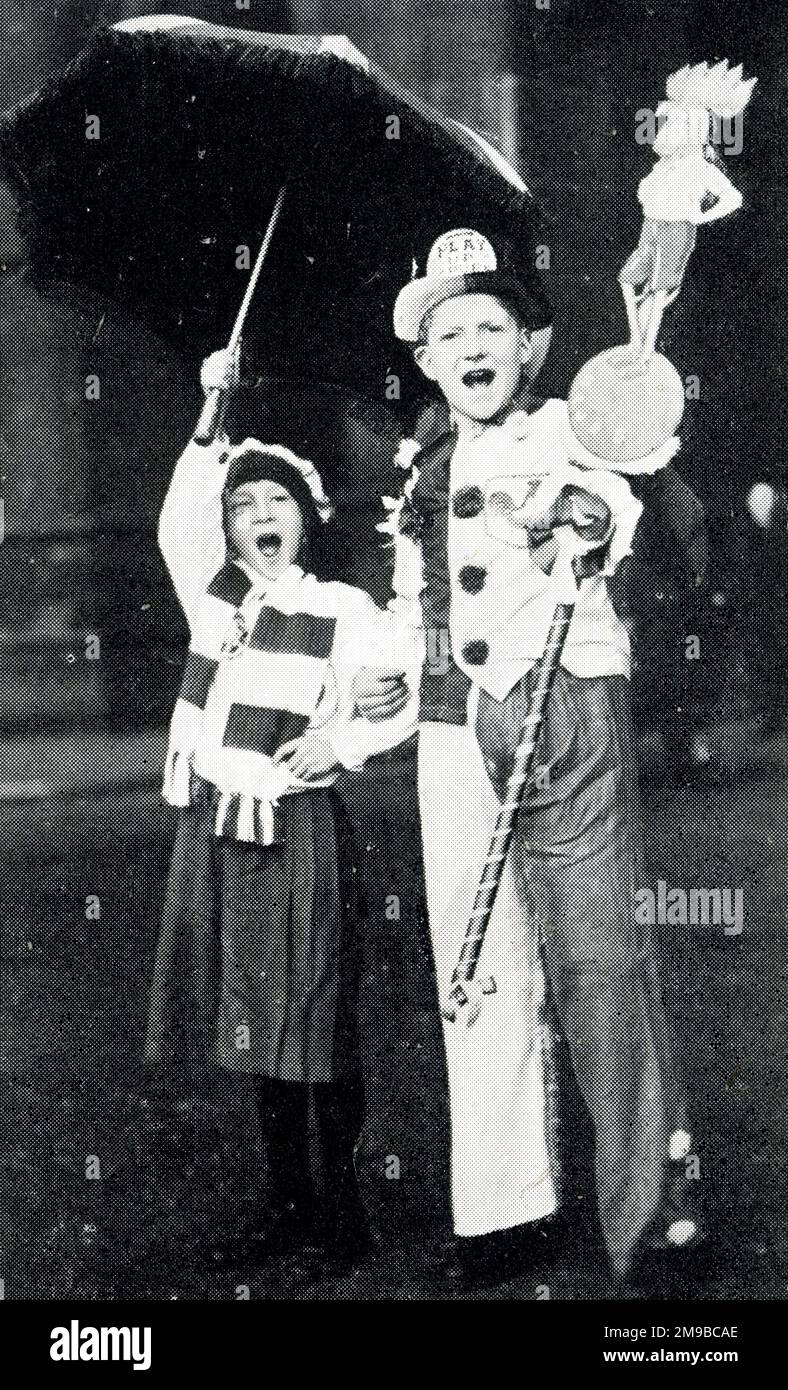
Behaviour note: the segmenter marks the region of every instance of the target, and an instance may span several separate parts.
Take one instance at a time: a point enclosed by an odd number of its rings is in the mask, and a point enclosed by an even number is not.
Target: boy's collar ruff
[[[239,557],[232,562],[245,573],[250,580],[252,586],[247,597],[253,593],[266,597],[274,588],[278,591],[300,581],[304,576],[304,571],[302,567],[295,563],[290,564],[281,574],[274,579],[269,581],[259,572]]]
[[[422,449],[430,448],[446,435],[456,430],[456,422],[453,413],[444,399],[432,403],[425,412],[421,429],[417,428],[416,437]],[[524,383],[506,405],[493,417],[488,421],[478,422],[478,435],[482,434],[488,429],[501,424],[511,415],[521,410],[528,414],[533,414],[545,404],[545,398],[533,394],[529,383]]]

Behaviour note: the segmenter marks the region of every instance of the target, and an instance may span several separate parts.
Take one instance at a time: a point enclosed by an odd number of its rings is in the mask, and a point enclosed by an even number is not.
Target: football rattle
[[[682,67],[667,79],[666,98],[655,111],[660,123],[652,141],[656,164],[637,189],[645,218],[639,243],[619,274],[630,326],[630,344],[595,356],[577,374],[568,394],[568,417],[581,463],[588,467],[604,466],[626,472],[650,471],[664,463],[667,448],[682,419],[685,398],[680,377],[667,359],[654,351],[663,311],[678,294],[694,246],[698,225],[727,216],[741,206],[743,199],[728,177],[714,143],[721,122],[739,117],[748,103],[757,79],[744,79],[741,63],[732,69],[727,59],[711,65],[707,62]]]

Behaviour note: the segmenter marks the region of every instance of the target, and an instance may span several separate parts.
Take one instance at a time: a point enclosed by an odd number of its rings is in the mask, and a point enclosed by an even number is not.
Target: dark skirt
[[[331,788],[282,797],[283,843],[265,847],[215,835],[215,813],[208,800],[180,811],[151,986],[145,1060],[180,1080],[194,1081],[207,1064],[307,1084],[330,1082],[358,1072],[357,1000],[360,965],[359,921],[364,911],[353,831],[341,800]]]

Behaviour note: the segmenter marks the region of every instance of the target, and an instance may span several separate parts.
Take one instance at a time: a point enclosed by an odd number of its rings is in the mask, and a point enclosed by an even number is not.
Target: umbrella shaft
[[[256,287],[281,211],[286,191],[286,185],[282,185],[278,193],[259,253],[239,309],[227,347],[228,351],[234,351],[240,341],[245,321]]]
[[[538,674],[524,731],[517,748],[503,803],[500,808],[453,981],[468,981],[474,976],[500,882],[541,733],[552,683],[558,666],[574,608],[574,604],[559,604],[556,608]]]
[[[227,346],[227,351],[230,355],[236,351],[240,342],[246,318],[256,287],[280,214],[286,191],[286,185],[282,185],[278,193],[259,253],[240,306]],[[206,445],[214,441],[222,427],[230,396],[228,389],[220,387],[209,392],[205,402],[193,437],[198,444]]]

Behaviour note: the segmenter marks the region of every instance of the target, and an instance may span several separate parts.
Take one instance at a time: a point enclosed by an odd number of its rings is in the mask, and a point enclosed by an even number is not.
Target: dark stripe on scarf
[[[218,662],[196,652],[190,651],[187,657],[180,693],[180,697],[202,710],[205,708],[209,692],[218,667]]]
[[[226,602],[236,608],[240,606],[252,586],[252,582],[242,569],[232,562],[227,562],[218,572],[208,587],[207,593],[215,598]]]
[[[272,652],[297,654],[324,660],[331,654],[336,624],[336,618],[306,613],[287,614],[271,607],[263,607],[249,642],[249,648]]]
[[[261,708],[235,703],[230,708],[223,740],[225,746],[245,749],[270,756],[285,742],[302,735],[309,723],[309,716],[282,709]]]

